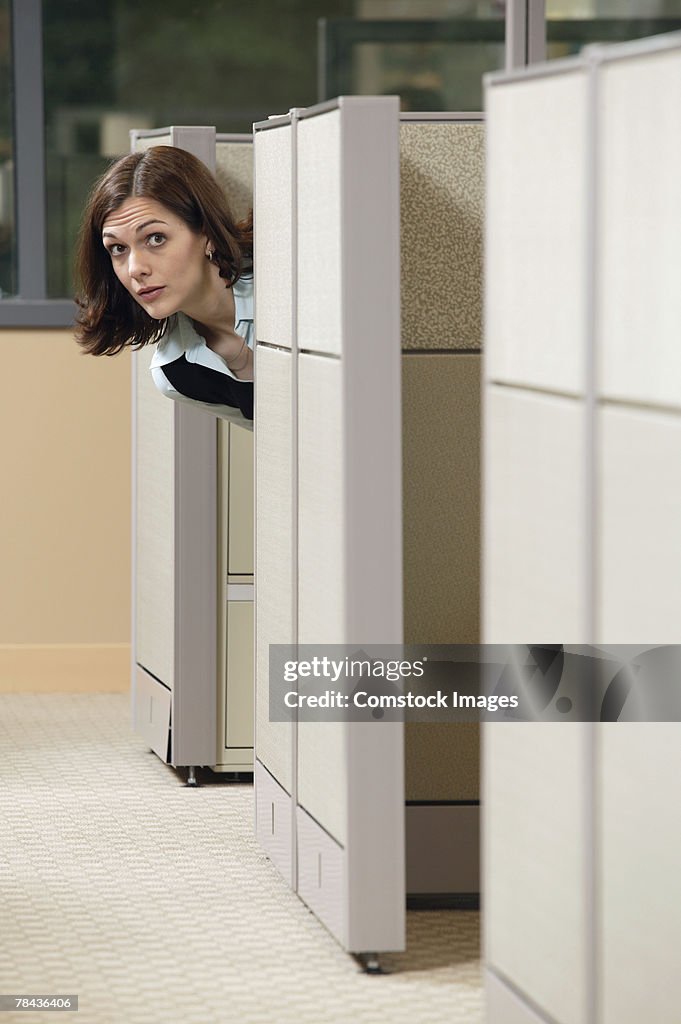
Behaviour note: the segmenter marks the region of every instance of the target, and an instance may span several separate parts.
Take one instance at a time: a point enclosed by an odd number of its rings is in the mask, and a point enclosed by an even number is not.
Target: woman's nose
[[[149,271],[148,263],[143,252],[137,252],[131,250],[128,263],[128,270],[131,277],[135,279],[139,279],[148,275]]]

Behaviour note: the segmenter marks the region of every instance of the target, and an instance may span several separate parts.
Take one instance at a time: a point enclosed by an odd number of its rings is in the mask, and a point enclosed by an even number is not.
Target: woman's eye
[[[163,244],[165,240],[165,235],[161,233],[154,233],[149,235],[147,240],[152,247],[156,247]]]
[[[115,243],[108,247],[109,252],[112,257],[121,255],[125,248],[122,244]]]

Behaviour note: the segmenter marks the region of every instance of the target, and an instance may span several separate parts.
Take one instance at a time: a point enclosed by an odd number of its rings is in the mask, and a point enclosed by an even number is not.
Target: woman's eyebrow
[[[138,233],[145,228],[153,224],[163,224],[167,226],[167,222],[160,220],[152,219],[145,222],[140,225],[135,229],[135,233]],[[110,237],[115,238],[116,236],[114,232],[110,231],[102,231],[102,237]]]

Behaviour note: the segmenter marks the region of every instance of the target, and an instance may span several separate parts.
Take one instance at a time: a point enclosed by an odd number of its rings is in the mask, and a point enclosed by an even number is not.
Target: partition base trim
[[[145,741],[164,763],[168,763],[168,752],[172,696],[170,690],[138,665],[136,669],[133,727],[135,731],[143,737]]]
[[[257,841],[289,886],[295,888],[295,881],[293,877],[292,844],[292,800],[290,794],[285,791],[260,761],[255,759],[254,776]]]

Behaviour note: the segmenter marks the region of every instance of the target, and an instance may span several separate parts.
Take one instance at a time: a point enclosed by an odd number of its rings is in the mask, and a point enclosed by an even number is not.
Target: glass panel
[[[0,299],[8,297],[16,294],[16,249],[14,195],[13,130],[10,5],[9,0],[0,0]]]
[[[341,94],[399,94],[403,111],[482,111],[482,74],[504,67],[505,15],[504,4],[478,0],[435,0],[417,5],[402,3],[398,0],[365,0],[359,6],[363,19],[326,19],[323,26],[324,47],[320,70],[320,88],[324,99]]]
[[[625,41],[664,33],[681,29],[681,0],[595,0],[546,0],[547,32],[547,55],[549,59],[564,57],[578,52],[586,43],[607,43]]]
[[[94,179],[112,159],[129,151],[129,129],[170,125],[215,125],[219,132],[251,132],[253,120],[317,101],[317,41],[319,17],[346,17],[354,12],[355,0],[290,0],[280,4],[259,0],[237,3],[231,0],[191,3],[181,0],[114,0],[97,5],[90,0],[43,0],[48,257],[48,296],[61,298],[72,295],[72,250],[84,199]]]

